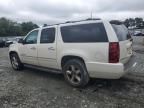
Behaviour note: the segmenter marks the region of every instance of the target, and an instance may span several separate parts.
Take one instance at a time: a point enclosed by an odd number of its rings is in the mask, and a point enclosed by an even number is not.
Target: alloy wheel
[[[66,71],[66,75],[69,81],[70,81],[74,84],[79,84],[81,80],[81,71],[77,66],[71,65],[69,66],[68,67]]]
[[[16,57],[13,56],[11,59],[12,65],[16,70],[18,67],[18,59],[17,61]]]

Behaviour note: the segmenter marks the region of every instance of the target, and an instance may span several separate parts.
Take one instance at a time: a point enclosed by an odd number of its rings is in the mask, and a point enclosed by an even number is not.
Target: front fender
[[[12,52],[16,52],[20,58],[19,54],[19,50],[18,52],[19,46],[19,44],[17,43],[15,44],[11,44],[9,48],[9,54]]]

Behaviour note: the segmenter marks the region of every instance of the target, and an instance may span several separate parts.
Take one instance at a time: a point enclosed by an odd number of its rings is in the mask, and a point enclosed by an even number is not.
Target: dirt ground
[[[69,85],[65,82],[64,77],[60,74],[54,74],[34,69],[26,68],[22,71],[14,71],[11,67],[8,57],[8,48],[0,48],[0,108],[144,108],[144,46],[141,45],[143,44],[134,43],[133,48],[136,59],[137,64],[136,67],[131,69],[128,74],[127,74],[122,78],[118,80],[93,79],[92,79],[87,87],[83,89],[74,88]]]

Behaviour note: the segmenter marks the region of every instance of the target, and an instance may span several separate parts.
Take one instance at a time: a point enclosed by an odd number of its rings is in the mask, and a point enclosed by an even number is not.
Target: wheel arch
[[[11,54],[17,54],[19,56],[17,52],[15,51],[11,51],[9,52],[9,56],[10,58]]]
[[[85,65],[85,59],[84,61],[83,57],[78,56],[74,55],[66,55],[62,57],[61,62],[61,67],[63,67],[65,63],[69,60],[74,59],[78,59],[82,61],[82,63],[83,61]]]
[[[10,51],[9,54],[10,55],[15,53],[18,54],[16,51]]]

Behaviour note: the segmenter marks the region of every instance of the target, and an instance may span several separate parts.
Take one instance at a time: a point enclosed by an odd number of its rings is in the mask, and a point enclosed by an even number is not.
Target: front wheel
[[[15,53],[14,53],[10,55],[10,62],[11,60],[12,68],[15,70],[22,70],[23,69],[23,65],[20,60],[17,54]]]
[[[78,59],[74,59],[70,60],[67,62],[66,63],[63,67],[64,76],[65,78],[68,83],[75,87],[83,87],[87,85],[89,81],[89,76],[85,65],[83,61]]]

